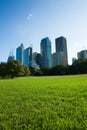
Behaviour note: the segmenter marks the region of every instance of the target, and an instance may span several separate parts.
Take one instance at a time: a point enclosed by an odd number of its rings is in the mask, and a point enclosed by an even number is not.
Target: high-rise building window
[[[24,55],[23,60],[24,58],[24,64],[23,62],[24,66],[32,66],[32,48],[30,47],[24,50]]]
[[[24,49],[23,42],[16,50],[16,60],[22,63],[23,66],[23,53]]]
[[[57,64],[59,64],[59,65],[67,65],[68,64],[68,57],[67,57],[67,41],[65,37],[61,36],[61,37],[55,39],[55,45],[56,45],[56,53],[57,53],[56,56],[59,59],[55,61],[58,61],[58,63]],[[58,56],[57,56],[58,55]]]
[[[51,61],[52,63],[51,58],[51,42],[47,36],[46,38],[42,39],[41,42],[41,51],[42,63],[42,67],[51,67],[52,64]]]

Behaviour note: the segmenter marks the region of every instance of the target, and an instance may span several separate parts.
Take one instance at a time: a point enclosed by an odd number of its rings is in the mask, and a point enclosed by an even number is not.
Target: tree
[[[37,70],[34,72],[34,76],[43,76],[43,72],[41,70]]]
[[[72,68],[73,70],[71,71],[75,73],[73,74],[86,74],[87,72],[87,60],[85,59],[81,59],[77,60],[73,63]]]
[[[29,67],[25,66],[24,67],[24,76],[28,76],[32,74],[31,73]]]
[[[14,77],[23,76],[24,74],[24,69],[21,63],[15,60],[11,61],[7,63],[8,74],[11,78],[12,80]]]
[[[7,74],[7,64],[5,63],[1,63],[0,66],[0,76],[4,79]]]
[[[64,75],[68,74],[67,70],[68,72],[68,66],[62,65],[57,65],[53,67],[51,71],[52,75]]]
[[[42,67],[44,68],[41,68],[41,70],[44,76],[52,75],[51,74],[51,68],[46,67]]]
[[[35,75],[34,74],[36,71],[36,69],[31,66],[29,66],[29,69],[31,73],[31,75]]]

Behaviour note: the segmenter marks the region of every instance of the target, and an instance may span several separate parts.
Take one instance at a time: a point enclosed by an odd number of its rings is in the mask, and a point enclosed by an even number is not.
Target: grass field
[[[8,79],[6,80],[0,80],[0,130],[87,130],[87,75],[80,75],[78,76],[65,76],[57,77],[59,76],[49,77],[34,77],[20,78],[16,78],[12,80]]]

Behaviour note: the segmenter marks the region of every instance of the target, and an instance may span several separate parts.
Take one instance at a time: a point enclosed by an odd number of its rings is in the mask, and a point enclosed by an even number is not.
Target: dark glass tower
[[[83,50],[79,52],[77,54],[78,59],[87,59],[87,50]]]
[[[23,66],[23,53],[24,49],[23,42],[16,50],[16,60],[22,63]]]
[[[24,66],[32,66],[32,47],[30,47],[26,49],[24,51]]]
[[[51,67],[52,63],[51,62],[51,42],[47,36],[46,38],[42,39],[41,42],[41,51],[42,63],[42,67]]]
[[[67,41],[65,37],[61,36],[61,37],[55,39],[56,48],[56,52],[59,56],[59,62],[61,62],[57,64],[66,65],[68,64],[67,49]]]
[[[42,66],[42,58],[40,53],[37,53],[36,60],[37,66],[38,64],[41,69]]]

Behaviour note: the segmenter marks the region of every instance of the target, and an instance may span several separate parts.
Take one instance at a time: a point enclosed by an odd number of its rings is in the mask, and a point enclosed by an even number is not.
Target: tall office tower
[[[38,64],[41,69],[42,66],[42,58],[40,53],[37,53],[36,60],[37,66]]]
[[[56,49],[56,53],[57,53],[59,58],[61,59],[58,60],[58,64],[61,65],[67,65],[68,63],[67,50],[67,42],[66,37],[65,39],[62,35],[61,37],[55,39]]]
[[[78,59],[87,59],[87,50],[83,50],[79,52],[77,54]]]
[[[23,65],[26,66],[32,66],[32,48],[30,47],[24,50],[24,57],[23,58],[24,60],[23,63],[24,61]]]
[[[52,56],[52,66],[56,66],[58,63],[58,57],[57,53],[53,53]]]
[[[22,63],[23,66],[23,53],[24,49],[23,42],[16,50],[16,60]]]
[[[63,61],[62,52],[56,52],[52,54],[52,66],[61,65],[62,62],[63,64]]]
[[[41,49],[42,63],[42,67],[51,67],[51,42],[47,36],[46,38],[42,39],[41,42]]]
[[[37,63],[37,54],[39,53],[35,52],[32,54],[32,67],[36,69],[40,69],[39,65]]]
[[[34,52],[32,55],[32,57],[34,62],[37,62],[37,52]]]

